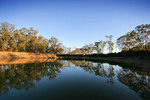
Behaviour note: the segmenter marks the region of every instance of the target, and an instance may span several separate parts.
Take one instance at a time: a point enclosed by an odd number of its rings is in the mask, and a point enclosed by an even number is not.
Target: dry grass
[[[28,63],[39,62],[54,61],[57,59],[56,55],[52,54],[37,54],[33,53],[21,52],[0,52],[0,64],[21,64]]]

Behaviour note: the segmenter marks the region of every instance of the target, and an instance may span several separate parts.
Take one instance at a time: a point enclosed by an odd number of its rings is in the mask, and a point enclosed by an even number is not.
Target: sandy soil
[[[52,54],[37,54],[33,53],[21,52],[0,52],[0,64],[20,64],[29,63],[40,62],[55,61],[57,59],[56,55]]]

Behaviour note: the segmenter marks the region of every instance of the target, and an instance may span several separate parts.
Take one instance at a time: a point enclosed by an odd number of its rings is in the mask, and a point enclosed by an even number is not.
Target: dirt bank
[[[0,52],[0,64],[19,64],[30,63],[39,62],[54,61],[57,59],[57,56],[53,54],[37,54],[33,53],[21,52]]]
[[[68,59],[77,60],[82,60],[97,61],[104,61],[113,62],[117,64],[118,63],[127,65],[135,67],[139,67],[143,69],[145,71],[146,71],[150,72],[150,57],[141,57],[139,56],[135,57],[137,56],[125,57],[90,57],[84,56],[86,57],[82,56],[64,56],[65,57],[62,56],[62,57],[59,58],[66,59],[70,60]]]

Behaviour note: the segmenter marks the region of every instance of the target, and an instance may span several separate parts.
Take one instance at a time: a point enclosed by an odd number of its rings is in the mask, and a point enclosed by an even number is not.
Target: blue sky
[[[108,35],[113,35],[113,42],[116,42],[116,39],[130,31],[132,31],[137,25],[146,24],[150,24],[150,0],[0,0],[0,22],[8,22],[15,25],[17,29],[24,27],[28,28],[32,27],[35,29],[39,30],[39,34],[37,35],[41,35],[47,38],[51,38],[49,37],[54,36],[57,38],[62,41],[63,45],[74,48],[75,47],[81,47],[85,44],[92,43],[102,40],[106,40],[105,36]]]

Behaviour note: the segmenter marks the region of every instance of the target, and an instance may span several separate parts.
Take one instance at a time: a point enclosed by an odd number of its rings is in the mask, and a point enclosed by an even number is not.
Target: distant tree
[[[66,53],[70,53],[71,52],[71,48],[69,47],[67,48],[68,52]]]
[[[84,54],[82,49],[80,48],[76,48],[76,49],[70,52],[70,54]]]
[[[91,43],[87,45],[86,44],[81,48],[80,49],[82,53],[80,54],[89,54],[93,53],[94,48],[93,50],[94,45]]]
[[[64,51],[61,53],[66,54],[70,54],[71,50],[71,48],[64,46],[63,47]]]
[[[95,42],[94,50],[96,50],[98,54],[100,54],[104,52],[104,49],[106,45],[106,42],[104,41],[98,41],[100,42]]]
[[[89,54],[93,53],[94,48],[94,44],[93,43],[89,43],[88,48],[88,52]]]
[[[105,37],[108,39],[107,41],[109,53],[112,53],[114,44],[112,41],[112,37],[114,36],[110,35]]]

